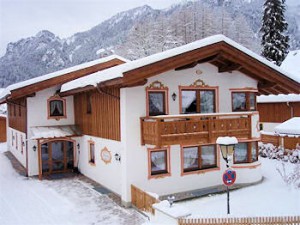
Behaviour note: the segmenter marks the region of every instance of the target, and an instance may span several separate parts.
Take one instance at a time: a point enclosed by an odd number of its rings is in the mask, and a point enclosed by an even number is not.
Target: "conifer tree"
[[[262,56],[275,63],[278,65],[280,65],[288,53],[289,43],[289,37],[286,33],[288,26],[287,22],[286,22],[284,14],[285,10],[285,0],[265,0],[264,7],[264,12],[261,30],[262,34],[262,42],[261,40],[262,48]]]

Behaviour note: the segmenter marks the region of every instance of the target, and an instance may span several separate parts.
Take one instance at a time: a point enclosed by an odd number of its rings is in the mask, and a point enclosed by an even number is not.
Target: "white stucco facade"
[[[180,115],[179,99],[180,97],[179,86],[189,87],[197,80],[201,79],[205,86],[216,88],[216,113],[232,113],[232,89],[246,89],[253,90],[257,88],[257,81],[237,71],[230,73],[218,73],[218,68],[208,63],[199,64],[194,68],[176,71],[172,70],[150,78],[145,85],[121,89],[120,96],[120,112],[121,142],[83,134],[82,136],[71,138],[74,142],[74,166],[78,168],[81,173],[101,184],[108,189],[120,195],[124,204],[128,205],[131,200],[131,189],[132,184],[146,191],[153,192],[159,195],[163,195],[194,190],[213,186],[222,185],[222,173],[227,168],[217,148],[217,167],[193,173],[182,174],[181,144],[167,146],[169,150],[169,175],[157,178],[149,176],[148,149],[152,149],[156,146],[141,144],[141,130],[140,117],[146,117],[146,88],[155,81],[161,82],[168,90],[167,100],[169,109],[169,115]],[[38,142],[31,139],[31,127],[40,126],[51,126],[74,125],[75,121],[73,96],[66,97],[66,118],[57,119],[48,119],[48,111],[47,100],[57,92],[60,87],[56,86],[37,92],[35,96],[27,98],[27,137],[28,161],[28,176],[39,174],[38,151],[33,151],[33,146],[38,146]],[[262,180],[259,161],[251,163],[240,164],[235,167],[238,177],[236,182],[243,184],[252,183]],[[257,112],[252,112],[251,117],[251,139],[259,139],[258,123],[259,117]],[[12,152],[25,167],[27,158],[11,145],[10,148]],[[89,142],[94,142],[95,150],[95,163],[89,163]],[[8,128],[8,134],[12,132],[25,136],[25,134]],[[105,157],[110,157],[111,160],[103,159],[102,152],[105,148]],[[12,142],[12,136],[8,135],[8,145]],[[177,97],[174,102],[171,96],[174,92]],[[116,153],[121,157],[120,161],[115,158]]]
[[[148,178],[148,148],[154,148],[155,146],[141,146],[141,134],[139,118],[146,116],[146,93],[145,88],[153,82],[157,80],[167,87],[169,92],[168,101],[170,115],[176,115],[180,114],[179,103],[179,86],[189,86],[200,78],[208,87],[218,87],[219,92],[217,98],[219,113],[232,113],[231,96],[231,89],[248,88],[257,89],[257,81],[239,72],[225,73],[218,73],[217,67],[206,63],[198,65],[193,68],[180,71],[170,71],[148,79],[147,85],[137,87],[121,89],[121,125],[122,143],[125,150],[122,156],[125,161],[122,161],[122,200],[125,202],[130,202],[130,183],[144,190],[162,195],[187,191],[204,188],[211,186],[221,185],[222,181],[221,177],[225,169],[225,163],[217,150],[217,161],[221,164],[217,169],[202,171],[196,174],[190,174],[182,175],[181,160],[181,149],[180,145],[175,145],[169,146],[170,150],[170,176],[158,178]],[[261,176],[260,165],[256,163],[241,164],[236,170],[239,177],[236,183],[252,183],[261,180]],[[259,119],[258,113],[254,112],[251,119],[252,133],[252,139],[259,139],[258,123]],[[174,102],[171,97],[173,92],[178,96]],[[249,177],[244,175],[250,173]],[[197,74],[201,70],[201,75]],[[251,169],[247,168],[252,165]]]

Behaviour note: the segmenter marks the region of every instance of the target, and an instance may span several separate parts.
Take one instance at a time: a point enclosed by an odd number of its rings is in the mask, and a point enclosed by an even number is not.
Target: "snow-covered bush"
[[[281,167],[280,168],[278,167],[276,168],[280,175],[283,180],[287,185],[295,187],[300,189],[300,164],[296,164],[281,163]],[[289,169],[289,170],[285,167],[288,165],[292,166],[292,169]]]
[[[259,154],[261,157],[273,159],[281,160],[285,162],[298,163],[300,163],[300,146],[297,145],[296,149],[290,150],[289,149],[285,149],[281,146],[277,147],[272,144],[268,143],[269,144],[264,144],[260,142],[259,145]]]

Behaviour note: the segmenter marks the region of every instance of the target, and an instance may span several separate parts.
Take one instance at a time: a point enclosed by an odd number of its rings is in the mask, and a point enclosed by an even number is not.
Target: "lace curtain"
[[[156,151],[158,152],[153,152],[151,153],[151,157],[152,171],[157,171],[166,170],[166,152],[164,151]]]
[[[198,167],[198,147],[191,147],[189,148],[184,148],[184,169]]]
[[[50,115],[53,116],[62,116],[63,114],[63,101],[61,100],[52,100],[54,101],[50,101]]]

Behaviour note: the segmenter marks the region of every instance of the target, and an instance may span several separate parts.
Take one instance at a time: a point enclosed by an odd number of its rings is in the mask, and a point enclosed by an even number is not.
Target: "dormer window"
[[[66,109],[65,104],[66,106],[66,100],[62,98],[56,96],[54,97],[50,97],[52,98],[48,99],[48,119],[57,119],[66,118]]]

